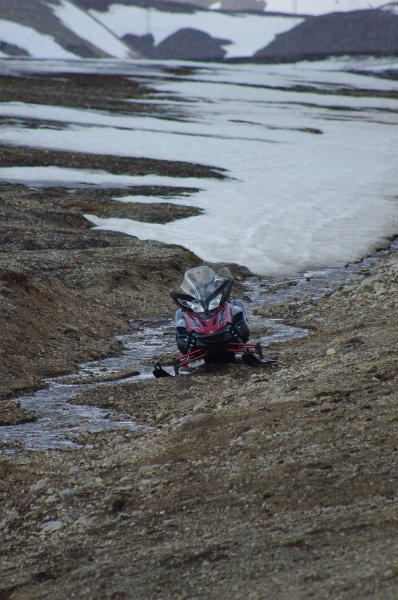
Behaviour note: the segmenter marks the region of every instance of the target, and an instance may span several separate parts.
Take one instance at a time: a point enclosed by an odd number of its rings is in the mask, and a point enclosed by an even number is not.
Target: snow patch
[[[258,15],[254,14],[232,14],[203,11],[197,11],[190,13],[170,13],[152,8],[146,8],[113,4],[106,13],[90,9],[90,14],[94,16],[111,30],[119,37],[129,34],[141,36],[151,33],[157,45],[171,35],[181,29],[188,28],[196,29],[204,32],[215,38],[231,40],[231,44],[226,45],[226,57],[251,56],[258,50],[269,44],[277,34],[287,31],[302,21],[289,16],[283,17]]]
[[[393,14],[398,15],[398,2],[394,2],[383,6],[382,9],[383,10],[389,12]]]
[[[118,39],[116,35],[105,27],[92,16],[71,3],[67,0],[59,0],[59,5],[50,5],[54,13],[61,22],[78,36],[88,41],[92,44],[106,53],[113,57],[124,59],[131,58],[133,54],[122,41]]]
[[[49,35],[43,34],[38,32],[34,29],[8,20],[0,20],[0,39],[4,42],[11,44],[16,44],[27,52],[34,58],[74,59],[77,59],[76,55],[69,52],[62,47]]]
[[[385,0],[267,0],[265,11],[270,12],[295,13],[312,15],[316,16],[333,12],[347,12],[357,10],[362,10],[372,8],[379,8],[385,4]]]
[[[396,140],[398,122],[397,101],[393,98],[334,94],[336,90],[361,88],[398,90],[398,82],[344,71],[356,65],[364,69],[390,63],[361,60],[272,66],[248,65],[205,65],[195,71],[188,81],[184,77],[168,80],[160,62],[150,67],[141,63],[125,65],[126,72],[138,80],[142,77],[165,96],[179,97],[184,121],[151,117],[118,115],[57,107],[42,107],[9,103],[0,106],[0,114],[61,120],[70,124],[61,130],[23,127],[8,124],[0,128],[0,142],[54,149],[201,163],[227,169],[228,179],[167,178],[167,184],[197,187],[199,192],[182,200],[184,204],[202,208],[202,214],[163,225],[137,222],[129,219],[104,219],[94,216],[89,217],[98,228],[125,232],[142,238],[180,244],[190,249],[206,260],[243,263],[255,272],[272,275],[281,275],[341,264],[360,258],[398,231],[398,207],[396,202],[398,150]],[[101,172],[68,171],[73,181],[89,180],[100,185],[110,183],[137,184],[138,178],[122,178]],[[65,170],[53,170],[52,175],[55,184],[66,177]],[[16,177],[14,171],[0,172],[0,176]],[[299,84],[312,92],[296,92]],[[45,171],[36,169],[38,178],[44,178]],[[159,198],[155,196],[142,202],[158,202]],[[181,198],[168,198],[167,202],[182,202]],[[28,171],[18,173],[27,179]],[[140,201],[136,196],[124,200]]]
[[[0,168],[0,180],[5,182],[22,183],[34,186],[36,185],[41,186],[69,184],[72,185],[93,185],[107,187],[162,186],[174,187],[181,186],[186,187],[193,186],[197,186],[199,180],[187,178],[177,178],[153,175],[139,176],[119,175],[100,170],[65,168],[53,166],[48,166],[44,167],[8,167]],[[135,196],[121,199],[125,202],[132,201],[136,202]],[[153,203],[153,197],[149,200]]]

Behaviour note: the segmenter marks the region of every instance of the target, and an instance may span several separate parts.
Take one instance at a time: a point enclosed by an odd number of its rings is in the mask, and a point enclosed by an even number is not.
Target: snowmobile
[[[260,365],[274,363],[273,359],[265,360],[260,343],[248,343],[250,332],[244,304],[241,300],[230,300],[230,295],[233,282],[232,278],[219,276],[209,266],[200,266],[187,270],[180,287],[170,293],[178,308],[175,314],[176,332],[176,342],[181,355],[175,358],[172,364],[175,376],[179,374],[179,369],[202,359],[206,364],[232,362],[237,354],[241,354],[243,362],[250,365]],[[159,361],[154,366],[154,377],[165,377],[171,375],[163,367]]]

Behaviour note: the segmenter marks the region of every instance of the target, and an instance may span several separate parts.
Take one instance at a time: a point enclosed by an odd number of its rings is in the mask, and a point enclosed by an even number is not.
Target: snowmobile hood
[[[225,302],[229,299],[231,288],[233,283],[232,279],[218,276],[209,266],[199,266],[186,271],[181,285],[170,294],[172,298],[178,306],[198,314],[207,313],[214,311]]]

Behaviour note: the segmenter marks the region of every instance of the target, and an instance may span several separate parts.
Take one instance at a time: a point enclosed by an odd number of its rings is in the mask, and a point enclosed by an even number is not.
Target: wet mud
[[[187,376],[155,380],[148,377],[153,355],[168,357],[173,340],[170,316],[175,311],[168,292],[180,283],[184,271],[201,260],[182,247],[142,241],[119,234],[93,231],[83,216],[89,204],[113,204],[106,190],[58,188],[34,189],[10,184],[1,186],[0,309],[0,405],[2,429],[32,427],[40,423],[41,411],[19,402],[22,394],[47,385],[42,393],[52,395],[54,384],[45,380],[61,374],[59,384],[77,392],[71,411],[81,410],[81,427],[71,435],[76,445],[65,448],[25,448],[23,441],[1,444],[0,468],[1,596],[8,600],[79,598],[83,599],[278,598],[322,598],[395,600],[398,594],[397,537],[397,401],[398,259],[395,245],[391,251],[347,269],[282,280],[248,279],[246,270],[230,265],[236,279],[236,291],[252,308],[253,335],[263,341],[267,353],[279,359],[270,369],[252,369],[240,363],[192,369]],[[48,83],[45,100],[79,106],[88,102],[84,82],[92,89],[94,79],[81,77],[73,87]],[[25,80],[1,98],[35,101],[41,89]],[[6,150],[8,165],[44,159],[32,150]],[[92,431],[83,421],[95,411],[116,426]],[[115,82],[101,79],[92,105],[105,102],[104,85],[116,90]],[[142,361],[138,368],[127,352],[134,351],[140,334]],[[87,167],[86,157],[75,155],[76,165]],[[66,439],[75,424],[65,417]],[[111,381],[117,370],[127,379]],[[54,160],[70,161],[70,157],[54,155]],[[84,379],[95,382],[85,388]]]

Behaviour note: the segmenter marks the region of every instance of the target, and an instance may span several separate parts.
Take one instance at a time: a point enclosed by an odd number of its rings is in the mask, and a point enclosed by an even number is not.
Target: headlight
[[[189,302],[191,301],[186,301],[186,303],[189,309],[198,314],[205,312],[203,306],[199,302],[195,301]]]
[[[211,311],[219,307],[221,302],[222,294],[219,294],[216,296],[210,301],[208,309]]]

